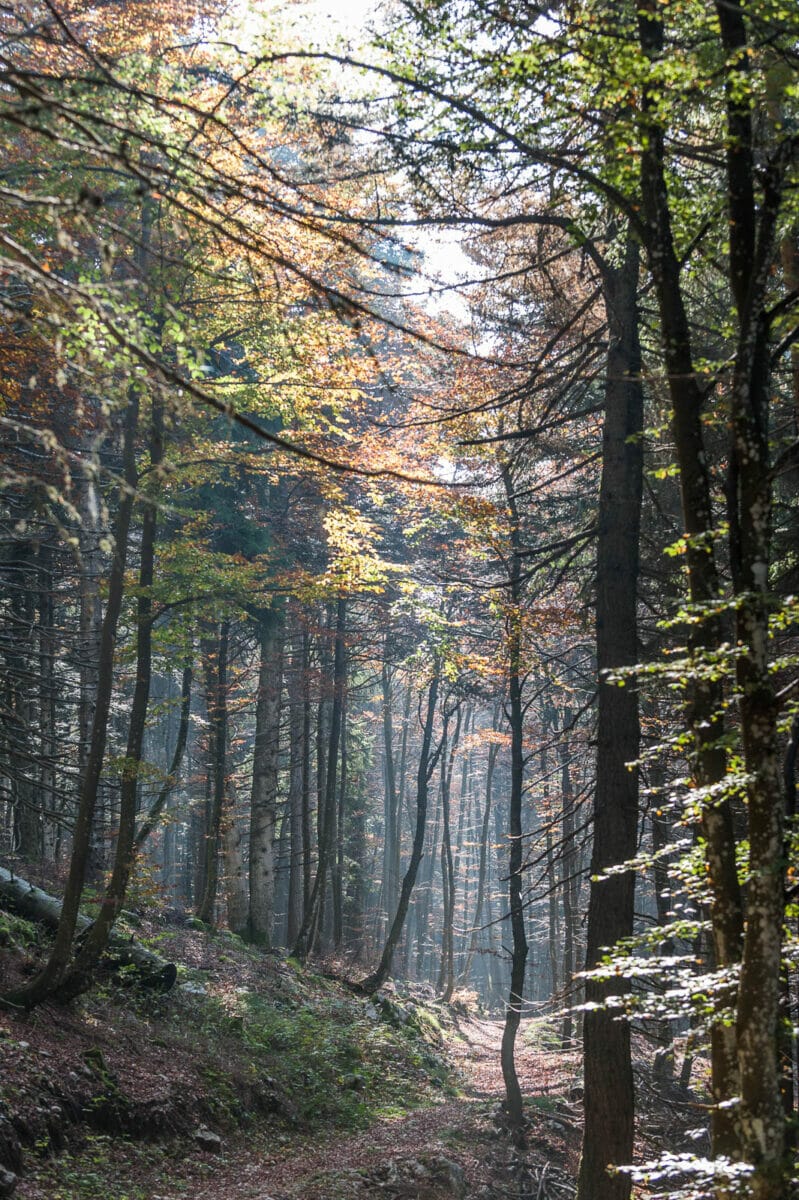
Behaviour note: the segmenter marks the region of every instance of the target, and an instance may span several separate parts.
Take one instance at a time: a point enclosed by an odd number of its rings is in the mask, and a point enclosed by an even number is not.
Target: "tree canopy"
[[[400,0],[352,45],[228,4],[25,2],[1,12],[0,443],[0,843],[4,857],[60,875],[65,893],[53,942],[30,976],[4,988],[3,1004],[24,1008],[81,996],[107,967],[118,915],[142,894],[265,948],[325,960],[369,992],[393,975],[431,982],[448,1003],[459,989],[504,1012],[502,1063],[511,1133],[524,1153],[526,1112],[514,1058],[518,1030],[533,1007],[549,1013],[563,1047],[582,1046],[584,1129],[579,1200],[626,1200],[634,1186],[671,1179],[669,1195],[780,1199],[796,1187],[796,570],[799,353],[799,12],[774,0],[500,5],[488,0]],[[648,1045],[655,1088],[705,1062],[712,1152],[701,1161],[639,1161],[633,1054]]]

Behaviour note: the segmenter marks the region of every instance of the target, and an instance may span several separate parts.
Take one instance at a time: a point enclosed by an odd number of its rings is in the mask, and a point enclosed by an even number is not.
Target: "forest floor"
[[[507,1135],[499,1054],[502,1024],[461,999],[452,1006],[438,1003],[431,988],[390,985],[376,997],[360,996],[338,978],[247,947],[232,935],[145,919],[136,936],[179,964],[178,985],[166,997],[143,993],[109,979],[71,1006],[44,1005],[31,1014],[0,1012],[0,1196],[3,1192],[3,1168],[14,1173],[13,1195],[20,1200],[385,1200],[520,1200],[568,1200],[574,1191],[582,1123],[579,1054],[559,1048],[552,1020],[537,1017],[524,1022],[517,1041],[517,1068],[528,1114],[527,1145],[521,1152]],[[644,1156],[673,1140],[675,1125],[696,1120],[694,1098],[678,1094],[663,1126],[662,1089],[652,1105],[646,1049],[638,1052],[643,1138],[639,1150]],[[0,990],[36,969],[48,945],[36,927],[0,911]]]
[[[580,1141],[581,1111],[562,1099],[578,1069],[577,1055],[544,1050],[521,1042],[517,1063],[521,1084],[532,1112],[527,1153],[522,1160],[503,1134],[502,1099],[504,1088],[499,1062],[502,1021],[457,1012],[446,1040],[458,1082],[458,1096],[419,1110],[378,1120],[368,1129],[351,1136],[313,1137],[288,1147],[278,1157],[247,1153],[194,1192],[198,1200],[216,1200],[221,1195],[239,1200],[323,1200],[392,1195],[429,1197],[442,1196],[482,1197],[519,1196],[523,1174],[535,1185],[529,1193],[540,1198],[572,1195]]]

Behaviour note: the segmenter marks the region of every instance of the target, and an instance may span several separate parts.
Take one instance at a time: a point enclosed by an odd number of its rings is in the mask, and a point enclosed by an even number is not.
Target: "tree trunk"
[[[40,801],[45,811],[43,822],[43,852],[45,857],[54,860],[58,826],[54,818],[59,806],[56,799],[57,723],[57,708],[58,686],[55,669],[57,638],[55,626],[53,546],[42,542],[37,557],[38,579],[39,647],[40,666],[38,703],[39,713],[39,748],[41,759],[39,778]]]
[[[104,961],[113,971],[132,967],[136,981],[143,987],[166,992],[173,986],[177,974],[175,965],[146,949],[127,935],[112,931]],[[8,870],[0,867],[0,899],[2,905],[25,919],[41,924],[53,932],[58,930],[62,909],[62,902]],[[92,925],[91,919],[78,912],[75,925],[78,937],[86,936]]]
[[[302,923],[304,908],[304,866],[311,853],[305,837],[310,837],[310,830],[306,831],[308,802],[307,787],[307,769],[308,753],[305,718],[307,683],[306,639],[295,635],[289,693],[289,783],[288,798],[290,830],[289,879],[287,910],[287,946],[294,946]]]
[[[712,652],[726,641],[719,611],[721,594],[714,550],[714,525],[702,417],[705,398],[694,367],[689,322],[681,287],[681,268],[674,245],[665,166],[664,132],[660,123],[660,97],[644,94],[642,104],[647,123],[645,148],[641,157],[641,195],[647,230],[647,251],[660,310],[663,346],[673,413],[672,422],[679,470],[690,602],[703,619],[692,622],[688,630],[689,655],[697,663],[707,649]],[[729,803],[725,800],[703,806],[702,825],[711,898],[710,911],[716,967],[724,968],[740,962],[743,927],[742,905],[736,865],[736,846]],[[718,790],[726,771],[726,753],[723,743],[723,686],[719,679],[698,672],[693,675],[687,717],[694,743],[694,772],[697,788]],[[740,1093],[735,1030],[721,1018],[711,1029],[712,1094],[716,1103],[712,1116],[712,1140],[715,1154],[737,1157],[739,1144],[731,1100]],[[639,12],[639,37],[643,51],[655,62],[664,53],[661,15],[654,2],[647,1]],[[718,1009],[727,1008],[730,996],[717,997]]]
[[[249,845],[249,913],[247,933],[249,940],[266,948],[271,948],[273,933],[275,890],[275,872],[274,849],[279,758],[280,716],[280,701],[282,686],[282,660],[285,622],[282,606],[257,614],[260,657],[253,760]]]
[[[441,743],[435,752],[431,751],[435,712],[437,704],[441,665],[436,659],[433,665],[433,675],[428,688],[426,717],[424,723],[417,778],[416,822],[413,845],[408,868],[403,879],[398,906],[384,946],[377,969],[362,981],[361,986],[365,991],[372,992],[380,988],[389,976],[394,953],[403,928],[423,851],[425,839],[429,783],[441,750]]]
[[[225,870],[224,875],[228,925],[231,931],[242,937],[246,937],[248,932],[249,906],[248,882],[243,853],[245,841],[245,831],[241,815],[236,812],[236,790],[233,781],[229,779],[226,785],[226,800],[223,815],[223,828],[222,839]]]
[[[196,912],[197,918],[209,925],[214,925],[218,880],[221,825],[225,799],[228,723],[227,712],[227,669],[230,622],[226,620],[220,625],[216,642],[205,641],[204,657],[209,725],[208,772],[211,785],[210,803],[204,850],[204,888]]]
[[[332,874],[333,924],[333,945],[336,950],[341,950],[344,935],[343,918],[344,897],[343,893],[344,865],[345,828],[348,773],[347,718],[348,707],[346,692],[342,700],[342,722],[339,783],[336,828],[335,851]]]
[[[610,341],[607,361],[597,551],[596,645],[599,676],[594,834],[587,930],[586,966],[595,968],[605,948],[633,932],[635,877],[632,870],[595,881],[607,869],[634,858],[638,826],[638,773],[631,765],[638,760],[640,735],[637,688],[631,679],[621,688],[609,680],[607,673],[636,664],[638,657],[637,610],[639,538],[643,469],[643,399],[637,303],[639,248],[630,238],[621,268],[606,266],[605,292]],[[578,1183],[578,1200],[626,1200],[631,1191],[628,1176],[608,1174],[608,1166],[632,1162],[634,1123],[634,1098],[628,1022],[606,1006],[608,999],[626,990],[625,982],[588,980],[585,989],[587,1003],[601,1006],[586,1011],[584,1019],[584,1133]]]
[[[489,854],[489,836],[492,800],[492,788],[495,766],[499,748],[499,743],[491,743],[489,747],[485,787],[485,804],[482,822],[479,851],[479,862],[475,910],[470,941],[465,963],[460,978],[460,983],[466,986],[471,969],[473,959],[480,938],[487,883]]]
[[[385,831],[383,861],[383,907],[385,914],[385,930],[389,928],[395,912],[399,888],[399,875],[400,869],[398,803],[394,757],[391,676],[388,661],[388,639],[387,635],[381,671],[383,734],[384,790],[384,825]]]
[[[519,522],[513,482],[508,467],[503,467],[503,479],[510,516],[510,589],[507,623],[509,721],[511,737],[511,776],[508,831],[510,844],[508,879],[509,908],[512,936],[511,979],[501,1046],[501,1065],[505,1087],[509,1123],[519,1144],[524,1144],[523,1126],[524,1122],[523,1101],[515,1064],[515,1043],[521,1019],[528,948],[526,936],[522,890],[523,850],[522,840],[523,832],[522,814],[524,767],[524,739],[522,695],[523,681],[522,653],[523,647],[521,600],[522,594],[522,567]]]
[[[136,674],[129,721],[125,760],[120,787],[120,815],[112,873],[98,915],[77,956],[73,967],[63,985],[71,994],[87,987],[106,946],[111,930],[124,901],[135,858],[135,831],[138,802],[138,790],[152,673],[152,596],[158,512],[156,499],[151,497],[145,505],[142,522],[139,580],[136,621]],[[153,398],[149,444],[152,479],[157,481],[157,474],[164,455],[163,404]]]
[[[457,712],[456,726],[449,749],[448,760],[442,759],[441,782],[442,831],[440,855],[442,878],[442,943],[438,987],[443,1002],[448,1003],[454,990],[454,952],[453,937],[455,885],[450,823],[451,786],[462,721],[462,712],[459,704]],[[448,714],[445,714],[443,743],[446,747],[447,736]]]
[[[181,690],[181,702],[178,732],[175,748],[167,775],[155,799],[135,836],[135,851],[139,851],[154,829],[166,807],[178,780],[188,737],[190,719],[193,672],[192,662],[188,661],[183,670]]]
[[[123,594],[129,529],[137,478],[135,455],[135,437],[138,424],[139,406],[138,390],[133,386],[129,393],[123,433],[123,483],[114,528],[114,548],[100,640],[99,668],[89,748],[81,781],[78,809],[73,827],[70,867],[55,939],[47,962],[41,973],[6,997],[7,1001],[23,1008],[31,1008],[46,999],[57,989],[68,966],[91,845],[92,823],[102,770],[113,690],[113,663],[117,629]]]
[[[294,949],[294,955],[302,959],[313,952],[320,931],[329,871],[335,850],[336,803],[337,795],[336,788],[337,768],[342,721],[342,711],[346,678],[345,630],[347,602],[341,595],[337,603],[335,632],[333,693],[327,763],[325,769],[325,792],[319,832],[319,848],[317,870],[309,902]]]
[[[569,762],[569,746],[562,736],[559,748],[561,764],[562,824],[561,871],[561,889],[563,908],[563,976],[567,1009],[563,1019],[561,1034],[562,1048],[571,1048],[573,1032],[573,1016],[569,1006],[574,1003],[573,982],[575,967],[575,931],[578,917],[577,908],[575,833],[574,797]],[[567,707],[562,714],[564,732],[571,724],[571,712]]]

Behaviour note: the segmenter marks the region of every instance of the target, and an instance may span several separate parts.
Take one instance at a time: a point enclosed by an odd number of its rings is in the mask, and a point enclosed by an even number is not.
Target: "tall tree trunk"
[[[43,822],[43,853],[53,860],[57,825],[54,818],[58,806],[56,796],[57,726],[57,683],[55,669],[57,638],[55,622],[53,563],[53,546],[42,542],[37,558],[38,575],[39,653],[40,661],[38,706],[39,710],[39,749],[41,757],[39,780],[40,800],[46,812]]]
[[[523,849],[522,841],[523,831],[522,813],[524,766],[522,631],[522,566],[519,521],[513,482],[509,469],[503,466],[503,480],[510,516],[510,589],[507,624],[509,721],[511,737],[511,780],[509,800],[509,860],[508,883],[509,907],[512,937],[511,978],[501,1046],[501,1065],[505,1087],[508,1118],[518,1143],[523,1144],[523,1101],[515,1063],[515,1043],[521,1019],[528,948],[526,935],[522,889]]]
[[[102,552],[100,546],[102,539],[100,504],[93,477],[87,471],[80,483],[79,500],[80,521],[78,527],[80,574],[79,579],[79,633],[78,648],[79,670],[78,735],[77,755],[79,778],[84,779],[89,758],[98,686],[98,673],[102,650],[103,609],[100,594],[100,583],[102,576]],[[104,823],[100,794],[95,799],[87,873],[99,882],[104,866]]]
[[[454,952],[453,937],[455,884],[450,822],[451,786],[462,721],[462,712],[459,704],[457,712],[456,726],[449,749],[448,759],[442,758],[441,783],[442,831],[440,855],[442,878],[442,942],[438,986],[443,1001],[448,1004],[454,989]],[[445,714],[443,743],[446,747],[447,736],[448,714]]]
[[[175,748],[167,775],[155,799],[135,836],[135,851],[139,851],[156,826],[166,808],[179,776],[188,737],[191,708],[191,694],[193,678],[193,666],[190,660],[185,665],[182,676],[179,724]]]
[[[333,681],[333,692],[327,762],[325,768],[325,792],[319,834],[319,846],[317,870],[308,905],[293,953],[301,959],[313,952],[320,932],[329,870],[335,851],[336,805],[337,794],[336,789],[337,768],[342,721],[342,710],[346,678],[346,658],[345,637],[347,604],[345,596],[339,596],[336,610]]]
[[[227,709],[227,674],[230,622],[226,620],[220,624],[216,642],[205,641],[204,653],[209,723],[208,771],[211,782],[210,808],[204,846],[204,888],[196,912],[197,918],[209,925],[214,925],[218,882],[221,827],[225,798],[228,722]]]
[[[400,870],[398,804],[393,744],[394,740],[392,706],[392,682],[388,660],[388,638],[387,634],[381,671],[383,734],[384,790],[384,825],[385,829],[383,863],[383,907],[385,914],[385,930],[389,928],[395,911],[399,889],[399,874]]]
[[[578,893],[577,882],[577,857],[575,845],[575,826],[574,793],[571,777],[569,758],[570,748],[563,736],[560,742],[562,813],[561,885],[563,909],[563,975],[567,1006],[575,1003],[572,990],[575,967],[575,935],[578,917],[577,908]],[[571,1009],[567,1007],[563,1020],[561,1036],[563,1049],[571,1048],[574,1022]],[[569,709],[564,709],[563,716],[564,731],[571,726],[571,713]]]
[[[730,395],[731,445],[728,467],[728,505],[736,635],[736,677],[746,777],[749,850],[745,931],[736,1005],[736,1028],[741,1104],[736,1115],[744,1158],[756,1167],[750,1184],[755,1200],[775,1200],[784,1195],[786,1165],[783,1161],[785,1126],[777,1048],[782,969],[781,954],[784,902],[783,872],[774,868],[783,851],[784,783],[777,725],[780,710],[771,663],[769,568],[771,557],[772,476],[769,441],[770,367],[769,324],[770,280],[775,264],[780,207],[790,158],[771,162],[756,181],[763,194],[758,212],[755,203],[756,169],[749,85],[750,48],[743,4],[716,2],[716,10],[729,71],[726,84],[727,134],[727,202],[730,236],[729,273],[738,319],[738,340]],[[796,186],[793,171],[788,186]]]
[[[70,990],[81,990],[87,986],[106,947],[111,930],[123,904],[135,857],[135,831],[138,802],[138,790],[152,673],[152,593],[158,513],[156,498],[151,498],[145,505],[142,522],[139,581],[136,623],[136,675],[129,721],[125,760],[120,787],[120,815],[112,873],[97,917],[77,956],[66,987]],[[150,444],[150,464],[155,487],[164,452],[163,404],[154,398],[152,405]]]
[[[246,938],[248,931],[249,909],[249,896],[247,872],[244,861],[245,830],[241,815],[236,810],[236,789],[232,779],[226,781],[226,796],[223,814],[222,840],[224,864],[224,876],[228,926],[232,932]]]
[[[463,926],[467,907],[469,868],[468,860],[473,848],[474,838],[471,830],[473,791],[471,772],[472,768],[472,751],[468,743],[468,736],[474,733],[475,717],[475,710],[471,707],[464,720],[464,737],[467,743],[462,756],[458,820],[458,825],[453,852],[452,895],[452,915],[454,936],[457,899],[461,877],[461,864],[464,859],[463,906],[464,915]],[[457,945],[453,944],[453,969],[465,950],[465,930],[462,929]],[[469,837],[466,836],[467,818],[469,823]],[[463,855],[464,846],[468,854]]]
[[[433,728],[439,690],[441,665],[436,658],[433,665],[433,675],[428,687],[426,717],[425,716],[417,777],[416,808],[416,822],[413,845],[408,868],[403,879],[398,906],[384,946],[380,961],[376,970],[364,979],[361,985],[364,990],[371,992],[380,988],[389,976],[394,953],[403,928],[423,851],[426,830],[427,804],[430,779],[441,751],[441,744],[436,752],[432,751]]]
[[[727,501],[736,631],[736,677],[747,783],[749,852],[745,930],[735,862],[735,841],[727,802],[704,805],[703,820],[716,962],[723,967],[741,962],[734,1028],[720,1018],[712,1030],[712,1085],[717,1105],[713,1120],[713,1151],[753,1162],[752,1195],[762,1199],[782,1196],[784,1127],[775,1045],[780,986],[780,950],[783,898],[777,863],[782,839],[781,781],[776,732],[777,704],[768,662],[768,574],[770,554],[771,475],[768,438],[769,379],[768,312],[779,213],[792,146],[787,139],[773,156],[755,164],[749,71],[752,60],[743,7],[736,3],[715,5],[726,66],[726,127],[727,201],[730,239],[729,276],[738,329],[729,405],[732,444],[728,462]],[[695,659],[726,641],[718,615],[720,593],[714,554],[714,528],[702,424],[703,394],[696,377],[679,265],[673,242],[659,98],[644,93],[647,143],[641,170],[647,246],[660,309],[680,474],[691,602],[703,618],[693,624],[690,648]],[[696,782],[707,789],[723,781],[725,762],[720,714],[723,698],[719,684],[702,677],[701,663],[688,717],[696,746]],[[661,10],[648,1],[639,12],[640,46],[654,63],[665,55]],[[731,1003],[728,995],[718,997],[719,1008]]]
[[[416,913],[416,974],[418,979],[426,979],[428,972],[428,958],[432,959],[433,949],[432,937],[429,929],[431,912],[433,905],[433,887],[435,874],[436,856],[441,820],[441,806],[438,802],[440,797],[437,793],[435,807],[435,819],[431,836],[427,836],[429,854],[427,863],[420,882],[420,894],[417,898]],[[428,974],[432,977],[432,965]]]
[[[460,982],[464,987],[468,982],[473,960],[480,938],[487,884],[489,859],[489,836],[492,801],[492,789],[494,773],[499,747],[499,743],[493,742],[489,746],[485,786],[485,803],[482,820],[479,850],[479,860],[475,909],[470,939],[465,962],[460,977]]]
[[[364,920],[366,901],[366,861],[367,800],[363,771],[347,770],[350,809],[347,827],[346,854],[349,869],[346,893],[344,918],[346,947],[351,961],[355,963],[361,961],[364,953]]]
[[[7,733],[10,743],[11,782],[14,814],[14,850],[28,862],[40,859],[43,848],[41,797],[35,794],[30,758],[35,726],[34,697],[30,676],[35,620],[35,593],[33,583],[33,549],[29,541],[15,543],[8,566],[11,573],[10,633],[8,657],[10,685],[10,702],[6,709]]]
[[[344,870],[345,828],[348,773],[347,719],[348,707],[346,693],[342,699],[342,724],[339,780],[335,848],[332,876],[333,922],[333,945],[337,951],[342,947],[344,934],[343,918],[344,896],[343,892]]]
[[[275,891],[275,871],[274,848],[278,783],[280,724],[280,701],[282,686],[282,665],[285,619],[282,605],[256,614],[259,642],[259,671],[253,758],[249,844],[249,911],[247,934],[249,940],[266,948],[271,948],[273,934]]]
[[[607,360],[597,550],[596,646],[598,675],[597,756],[591,884],[588,913],[586,965],[590,970],[598,964],[604,948],[633,933],[635,878],[632,870],[601,879],[604,871],[634,858],[638,825],[638,773],[633,764],[638,760],[640,735],[637,687],[630,680],[624,688],[613,685],[607,673],[636,664],[638,657],[637,612],[640,519],[643,470],[643,397],[637,303],[639,249],[629,238],[621,267],[605,267],[605,296],[610,341]],[[632,1161],[634,1125],[634,1101],[629,1024],[604,1006],[607,1000],[625,989],[625,983],[588,980],[585,987],[587,1003],[600,1006],[586,1010],[584,1021],[584,1133],[578,1183],[578,1200],[627,1200],[631,1184],[625,1175],[608,1175],[608,1166]]]
[[[139,412],[139,392],[134,386],[129,393],[123,432],[123,480],[114,528],[114,547],[101,633],[96,696],[93,708],[90,742],[80,786],[79,802],[72,835],[72,848],[68,878],[54,942],[47,962],[42,971],[29,982],[4,997],[9,1003],[29,1009],[46,999],[58,988],[69,963],[91,844],[92,823],[102,770],[113,690],[115,642],[123,595],[130,521],[137,482],[135,443]]]
[[[302,922],[306,899],[304,885],[306,860],[310,868],[310,829],[305,830],[308,823],[308,783],[307,774],[308,752],[305,721],[307,689],[307,638],[295,634],[292,656],[289,696],[289,785],[288,798],[290,827],[289,882],[287,910],[287,946],[294,946]]]

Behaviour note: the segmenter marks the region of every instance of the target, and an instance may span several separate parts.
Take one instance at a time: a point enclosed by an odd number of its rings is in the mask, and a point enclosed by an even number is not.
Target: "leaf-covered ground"
[[[545,1027],[531,1025],[520,1048],[519,1070],[532,1115],[527,1164],[520,1163],[501,1130],[500,1022],[436,1003],[430,993],[388,989],[375,1004],[331,979],[276,956],[252,952],[236,939],[196,930],[145,925],[137,934],[180,964],[180,986],[167,997],[143,996],[110,982],[70,1009],[47,1005],[30,1015],[0,1014],[0,1153],[19,1177],[15,1194],[22,1200],[218,1200],[280,1200],[394,1197],[498,1196],[525,1170],[539,1170],[553,1197],[573,1172],[579,1136],[579,1107],[568,1099],[579,1072],[576,1057],[547,1049]],[[35,928],[6,919],[6,944],[0,955],[1,984],[35,967],[41,948]]]

